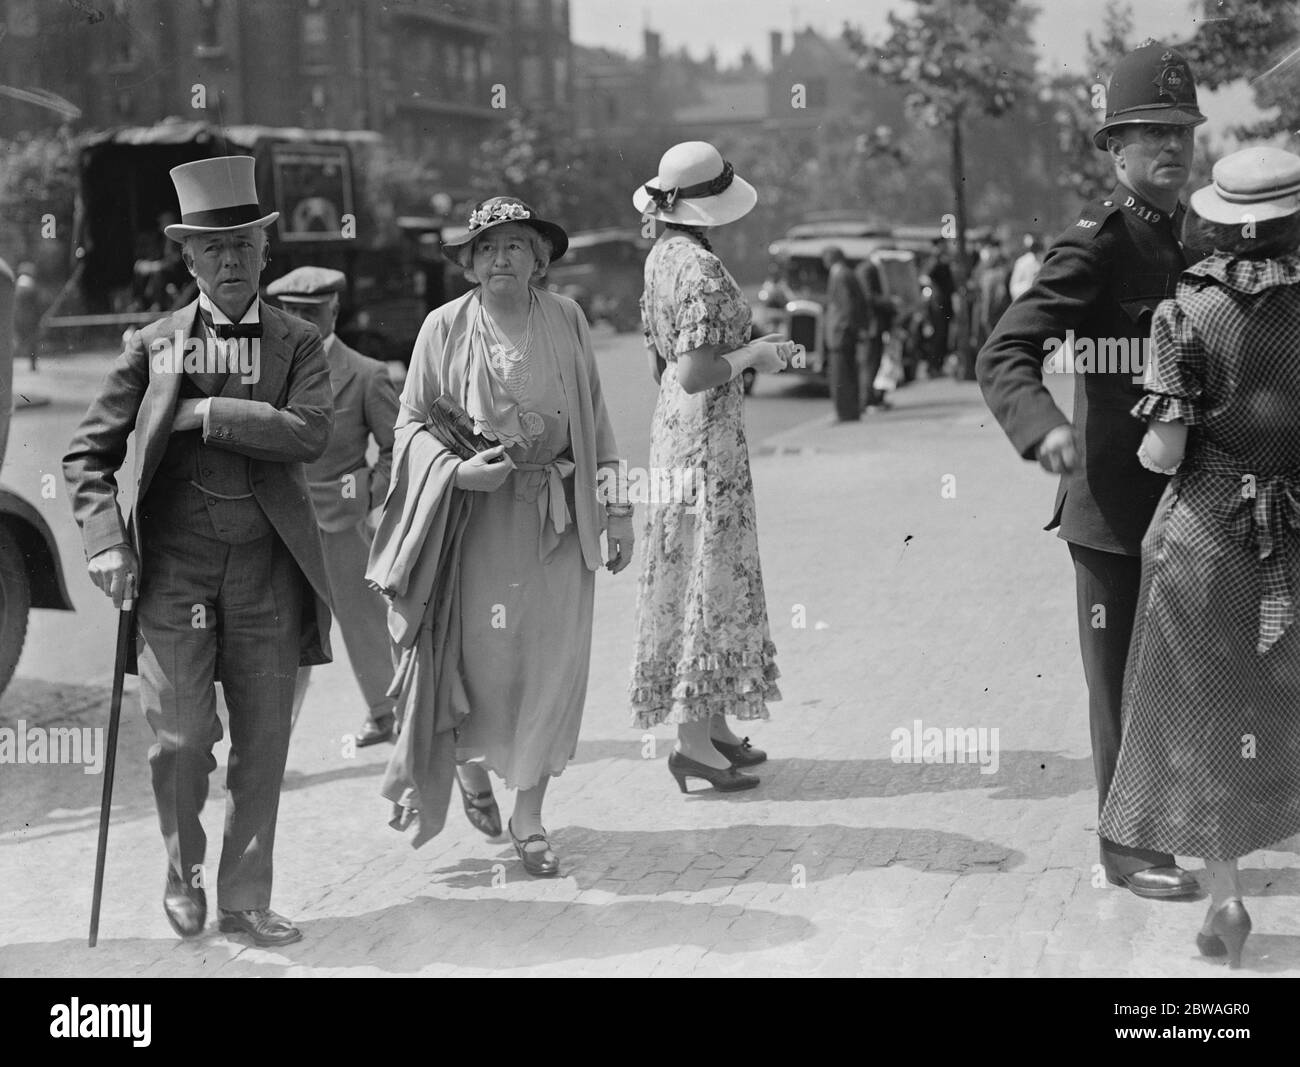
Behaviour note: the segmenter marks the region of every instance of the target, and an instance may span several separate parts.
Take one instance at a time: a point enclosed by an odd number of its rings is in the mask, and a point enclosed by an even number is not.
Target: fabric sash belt
[[[1262,473],[1247,471],[1240,459],[1203,444],[1183,467],[1181,473],[1199,472],[1231,478],[1237,484],[1237,503],[1229,517],[1229,533],[1239,543],[1249,545],[1256,555],[1262,580],[1256,653],[1265,655],[1295,621],[1295,604],[1289,576],[1290,553],[1287,548],[1292,535],[1300,530],[1300,468]]]
[[[545,561],[559,544],[560,537],[571,521],[564,488],[564,479],[572,476],[577,468],[573,460],[559,457],[548,464],[516,463],[516,470],[525,475],[519,496],[526,501],[537,501],[540,525],[539,558]]]

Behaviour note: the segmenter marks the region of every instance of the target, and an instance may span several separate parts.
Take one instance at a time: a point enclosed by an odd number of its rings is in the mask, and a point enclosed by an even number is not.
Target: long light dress
[[[456,760],[481,763],[504,779],[507,788],[529,789],[546,777],[560,774],[575,752],[586,694],[591,648],[594,572],[585,565],[575,515],[570,419],[555,346],[579,341],[545,331],[539,320],[526,363],[488,355],[493,339],[484,333],[474,345],[468,377],[473,389],[489,391],[490,429],[518,466],[494,492],[471,492],[470,515],[463,536],[460,570],[461,642],[460,665],[468,707],[457,738]],[[419,416],[437,398],[409,388],[403,399],[404,411]],[[484,329],[481,315],[474,328]]]
[[[743,389],[740,377],[696,395],[687,394],[678,380],[678,356],[702,346],[719,343],[733,350],[749,340],[752,310],[719,258],[682,234],[657,242],[647,258],[641,304],[646,343],[666,361],[652,423],[650,458],[652,483],[673,481],[660,472],[682,472],[676,481],[694,491],[650,501],[637,599],[635,653],[631,691],[634,725],[643,729],[659,724],[697,721],[714,714],[731,714],[742,720],[768,719],[767,702],[781,699],[760,566],[753,490],[743,418]]]

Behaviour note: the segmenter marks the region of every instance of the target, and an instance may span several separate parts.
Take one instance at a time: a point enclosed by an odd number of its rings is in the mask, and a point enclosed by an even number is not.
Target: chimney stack
[[[780,67],[783,53],[783,35],[781,31],[774,30],[769,32],[770,46],[771,69],[776,70]]]

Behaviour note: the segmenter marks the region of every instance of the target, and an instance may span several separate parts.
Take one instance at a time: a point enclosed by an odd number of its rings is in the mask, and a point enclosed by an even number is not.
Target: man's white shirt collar
[[[231,323],[232,321],[226,314],[211,301],[207,294],[200,292],[199,297],[200,308],[209,314],[213,323]],[[254,299],[238,324],[255,324],[260,323],[260,296]]]

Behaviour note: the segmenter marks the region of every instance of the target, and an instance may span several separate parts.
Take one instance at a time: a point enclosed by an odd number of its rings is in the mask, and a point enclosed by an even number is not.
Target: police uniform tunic
[[[1160,300],[1173,297],[1185,260],[1176,236],[1183,208],[1170,217],[1121,185],[1105,198],[1088,204],[1048,253],[1034,284],[1002,317],[978,356],[977,371],[986,402],[1023,458],[1035,459],[1038,445],[1049,431],[1068,422],[1043,383],[1045,357],[1072,332],[1076,369],[1073,421],[1080,456],[1076,470],[1062,476],[1049,529],[1059,528],[1059,536],[1068,542],[1113,553],[1139,557],[1142,538],[1167,479],[1144,469],[1135,457],[1146,427],[1129,413],[1143,395],[1141,380],[1152,315]]]
[[[1100,807],[1109,789],[1120,749],[1124,674],[1139,591],[1141,541],[1168,479],[1142,468],[1136,456],[1146,426],[1130,413],[1143,396],[1142,374],[1154,308],[1172,295],[1186,260],[1176,237],[1183,208],[1170,215],[1119,184],[1109,196],[1091,203],[1048,252],[1033,286],[1005,312],[978,356],[977,373],[987,403],[1022,457],[1033,460],[1046,433],[1072,420],[1077,442],[1076,470],[1062,475],[1049,528],[1069,543],[1075,567],[1078,622],[1082,657],[1089,690],[1090,731]],[[1169,855],[1102,840],[1102,858],[1112,878],[1174,863]],[[1062,366],[1066,358],[1074,361],[1074,420],[1066,419],[1043,383],[1045,364]],[[1050,358],[1054,349],[1069,340],[1069,346]]]

